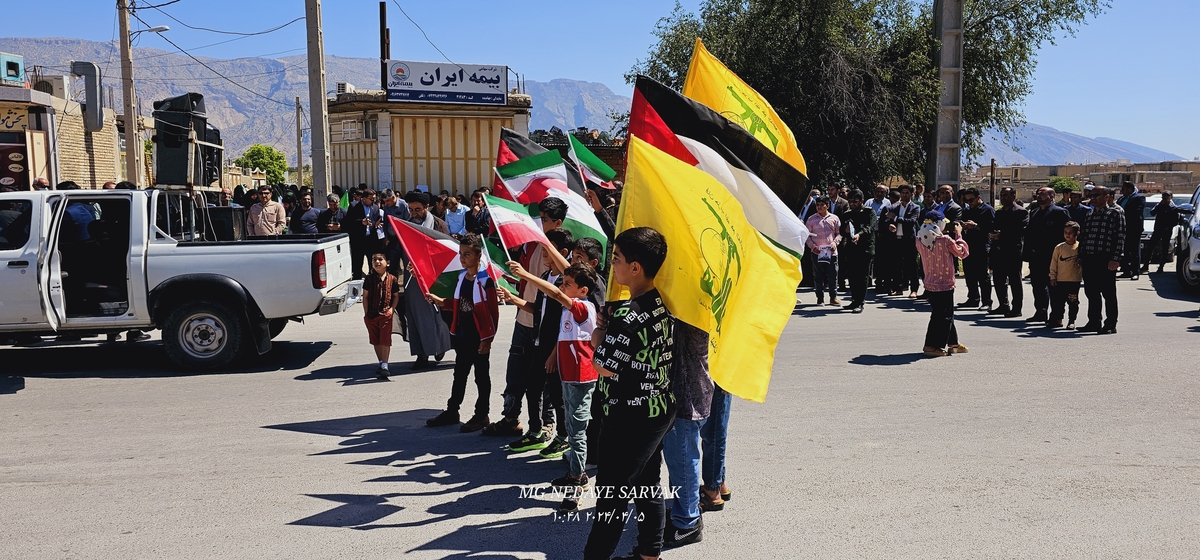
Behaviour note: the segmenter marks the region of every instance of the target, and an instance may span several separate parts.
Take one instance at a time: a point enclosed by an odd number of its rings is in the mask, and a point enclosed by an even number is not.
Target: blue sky
[[[1070,37],[1043,48],[1026,110],[1028,121],[1091,137],[1106,136],[1172,152],[1189,159],[1200,155],[1200,76],[1195,70],[1195,26],[1200,20],[1200,3],[1195,0],[1112,0],[1114,7]],[[510,0],[505,2],[400,0],[400,4],[450,59],[463,63],[506,64],[532,81],[565,78],[602,82],[620,94],[631,93],[621,76],[652,44],[654,23],[672,10],[673,0],[611,0],[604,2]],[[6,20],[30,22],[5,32],[27,36],[66,36],[107,42],[115,36],[114,0],[41,0],[37,2],[5,2]],[[184,0],[162,9],[190,25],[235,31],[260,31],[304,15],[304,0]],[[205,48],[195,48],[235,38],[188,29],[149,8],[139,13],[151,25],[171,25],[170,39],[198,55],[226,58],[262,55],[284,56],[304,53],[304,21],[269,35],[251,37]],[[372,58],[378,54],[378,1],[363,0],[323,0],[327,54]],[[443,59],[394,3],[388,0],[393,59],[437,61]],[[170,48],[162,39],[148,33],[140,37],[139,46]],[[683,0],[684,8],[695,10],[700,0]],[[36,24],[56,13],[53,27]],[[141,0],[160,4],[168,0]]]

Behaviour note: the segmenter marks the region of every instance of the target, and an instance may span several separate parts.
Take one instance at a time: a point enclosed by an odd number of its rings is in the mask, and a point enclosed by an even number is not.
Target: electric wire
[[[268,34],[285,28],[299,21],[307,19],[305,16],[298,17],[288,22],[266,30],[255,32],[244,32],[226,31],[190,25],[182,21],[168,13],[156,7],[156,10],[181,25],[190,29],[228,35],[235,35],[248,37]]]
[[[429,37],[420,25],[410,16],[407,13],[397,0],[392,0],[392,1],[406,18],[421,32],[427,42],[437,50],[446,60],[452,64],[457,64],[448,57]]]
[[[190,58],[227,81],[232,84],[254,95],[275,103],[287,106],[288,104],[253,90],[227,77],[223,74],[197,58],[193,55],[180,47],[168,38],[159,33],[161,38],[182,52]],[[147,23],[134,13],[131,12],[131,15],[149,27]]]

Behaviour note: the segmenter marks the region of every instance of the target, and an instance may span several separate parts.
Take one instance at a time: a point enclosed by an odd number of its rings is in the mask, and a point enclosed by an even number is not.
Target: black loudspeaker
[[[235,241],[245,239],[247,210],[243,207],[212,207],[205,209],[198,209],[198,221],[202,222],[206,240],[213,241]],[[207,211],[208,217],[203,215]]]
[[[155,140],[156,146],[155,173],[156,183],[160,185],[188,185],[189,131],[195,130],[197,140],[220,144],[220,131],[208,125],[202,94],[190,93],[176,97],[154,102]],[[220,179],[222,160],[220,150],[201,146],[194,154],[191,174],[193,186],[208,186]]]

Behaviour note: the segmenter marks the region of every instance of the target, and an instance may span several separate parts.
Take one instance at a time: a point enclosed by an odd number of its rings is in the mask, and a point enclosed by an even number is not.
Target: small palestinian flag
[[[505,189],[504,193],[512,196],[527,207],[528,214],[540,223],[540,211],[536,205],[546,198],[558,198],[567,204],[568,210],[561,227],[571,232],[574,239],[589,237],[599,240],[603,248],[607,251],[607,238],[589,202],[582,196],[567,188],[566,183],[557,175],[557,171],[548,173],[547,169],[566,170],[557,152],[548,152],[517,161],[504,167],[516,170],[524,170],[524,174],[509,178],[505,177],[501,182]],[[551,158],[543,156],[551,156],[559,162],[555,165],[549,166]],[[501,167],[496,170],[498,176],[504,177],[505,173]]]
[[[549,150],[534,142],[527,137],[511,129],[502,128],[497,153],[496,167],[500,167],[518,160],[550,151],[557,153],[557,150]],[[567,180],[568,188],[582,196],[586,188],[577,171],[573,167],[569,169]],[[493,191],[497,191],[502,187],[501,180],[497,176],[493,184]]]
[[[567,134],[570,143],[568,156],[585,179],[610,190],[615,188],[611,182],[616,175],[615,171],[588,149],[572,134]]]
[[[531,208],[535,213],[538,206],[534,205],[529,206],[485,194],[485,200],[489,211],[493,226],[499,234],[501,241],[505,248],[515,248],[530,242],[534,242],[549,246],[550,242],[546,237],[541,226],[531,214]]]
[[[453,297],[460,274],[464,269],[460,261],[459,249],[460,243],[449,235],[390,216],[388,218],[402,246],[412,265],[415,279],[422,293],[429,293],[444,298]],[[497,285],[511,292],[515,290],[504,278],[502,269],[492,262],[486,247],[481,256],[480,268],[485,270]]]
[[[535,204],[553,192],[569,192],[567,171],[564,162],[557,151],[549,151],[521,159],[496,168],[495,172],[499,180],[495,189],[495,195],[523,204]]]

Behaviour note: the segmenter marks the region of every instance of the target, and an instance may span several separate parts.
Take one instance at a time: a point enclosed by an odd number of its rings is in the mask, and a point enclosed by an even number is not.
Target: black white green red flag
[[[572,134],[568,134],[569,142],[569,157],[585,179],[609,189],[615,188],[611,182],[616,177],[616,172],[586,147]]]
[[[464,269],[460,260],[460,243],[449,235],[389,216],[389,219],[412,266],[415,279],[422,293],[431,293],[441,298],[453,297],[460,274]],[[486,271],[496,284],[510,291],[515,291],[503,276],[504,270],[495,264],[489,256],[489,250],[484,250],[481,256],[480,268]]]

